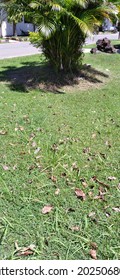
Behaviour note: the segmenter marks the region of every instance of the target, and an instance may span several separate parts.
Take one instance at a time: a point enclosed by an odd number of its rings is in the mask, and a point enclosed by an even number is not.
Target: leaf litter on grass
[[[114,143],[117,143],[116,132],[112,133],[111,126],[107,127],[105,119],[112,109],[112,113],[114,116],[117,103],[115,100],[117,93],[112,93],[112,108],[110,108],[110,95],[104,83],[103,86],[103,91],[90,91],[86,93],[80,92],[80,86],[77,93],[62,95],[54,95],[47,93],[42,94],[39,92],[34,93],[37,102],[33,103],[32,92],[24,95],[26,100],[23,104],[23,92],[19,98],[19,108],[15,123],[16,127],[23,126],[25,131],[18,129],[16,133],[16,143],[13,147],[12,155],[9,161],[10,152],[6,141],[4,145],[8,159],[3,161],[6,165],[10,166],[10,172],[2,172],[3,179],[2,184],[6,183],[12,191],[13,200],[15,207],[13,212],[11,204],[4,195],[4,190],[1,194],[1,198],[8,203],[8,207],[3,208],[4,214],[8,215],[14,229],[15,227],[11,217],[17,215],[17,220],[21,219],[17,229],[21,234],[21,244],[30,244],[32,240],[38,242],[40,250],[39,258],[57,258],[64,258],[66,255],[66,248],[70,246],[68,258],[80,258],[87,259],[93,257],[89,254],[90,249],[98,252],[98,256],[102,258],[114,258],[118,257],[117,245],[117,238],[119,207],[117,193],[120,188],[117,180],[109,180],[108,177],[113,177],[117,178],[117,145],[115,149]],[[31,115],[31,127],[27,130],[21,119],[21,110],[23,115]],[[52,209],[43,215],[40,204],[56,208],[58,206],[58,211],[50,213]],[[52,110],[45,111],[49,104],[55,103],[57,113],[54,118]],[[41,245],[39,241],[43,237],[49,240],[49,244],[41,249]],[[12,123],[9,123],[9,127],[1,129],[10,132],[3,136],[6,140],[10,136]],[[85,200],[81,202],[84,196],[83,193],[79,200],[75,192],[75,187],[85,194]],[[45,133],[39,134],[36,127],[43,125]],[[10,96],[16,100],[18,95],[12,91],[12,94],[6,97],[7,101]],[[31,154],[26,153],[26,142],[31,147]],[[98,244],[98,248],[90,245],[90,240],[94,241]],[[12,172],[12,168],[17,162],[18,166],[16,172]],[[35,149],[40,146],[42,151],[34,154]],[[53,180],[49,181],[49,176],[55,176],[58,180]],[[14,236],[13,240],[18,238],[16,229]],[[36,160],[42,168],[36,168]],[[34,223],[30,222],[31,216],[34,217]],[[60,195],[55,194],[58,190],[60,188]],[[69,233],[65,234],[66,225]],[[4,242],[3,247],[7,246],[7,241]],[[78,228],[80,223],[81,236]],[[16,160],[12,163],[13,155]],[[24,222],[24,229],[22,234],[21,225],[23,229]],[[100,60],[97,56],[94,60]],[[95,177],[92,181],[89,178]],[[28,248],[27,253],[30,259]],[[91,111],[96,111],[93,115]],[[66,122],[70,124],[68,128]],[[13,234],[9,232],[9,237]],[[27,241],[24,241],[24,235]],[[56,254],[59,250],[59,256]],[[93,198],[98,195],[97,199]],[[114,101],[116,105],[114,109]],[[81,140],[74,140],[78,138]],[[54,241],[56,237],[57,242]]]

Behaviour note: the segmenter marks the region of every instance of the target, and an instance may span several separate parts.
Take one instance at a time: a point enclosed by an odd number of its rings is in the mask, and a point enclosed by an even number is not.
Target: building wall
[[[2,37],[11,36],[13,35],[13,24],[8,23],[6,20],[4,20],[1,25],[1,31],[2,35],[1,33]]]
[[[13,36],[14,31],[13,30],[13,23],[9,23],[7,20],[7,17],[4,16],[4,18],[2,22],[1,23],[0,32],[0,36],[4,37],[9,36]],[[24,21],[24,17],[22,22],[21,20],[21,22],[16,24],[16,31],[15,33],[17,34],[14,34],[19,36],[22,35],[22,31],[26,32],[30,31],[34,31],[34,27],[33,24],[29,23],[25,23]]]
[[[26,32],[31,31],[31,32],[34,31],[34,27],[33,24],[29,23],[24,23],[24,21],[23,21],[19,23],[17,23],[16,28],[16,35],[19,35],[17,36],[22,35],[22,31]]]

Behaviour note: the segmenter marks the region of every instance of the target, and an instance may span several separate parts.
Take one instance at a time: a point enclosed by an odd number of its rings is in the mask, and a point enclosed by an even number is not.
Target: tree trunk
[[[13,20],[13,36],[14,36],[18,35],[16,33],[16,24]]]

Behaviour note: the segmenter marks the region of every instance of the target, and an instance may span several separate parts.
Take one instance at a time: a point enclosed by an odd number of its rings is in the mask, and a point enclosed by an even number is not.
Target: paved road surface
[[[88,44],[95,43],[98,39],[102,39],[106,37],[111,40],[117,40],[118,38],[118,31],[117,33],[113,34],[115,33],[107,33],[109,34],[105,33],[99,34],[98,35],[94,35],[90,38],[87,38],[86,40],[86,44]]]
[[[11,43],[1,43],[0,46],[0,59],[10,58],[15,57],[26,56],[40,53],[41,51],[34,47],[28,42],[13,42]],[[86,40],[86,44],[95,43],[98,39],[106,37],[112,40],[113,39],[118,39],[118,33],[114,34],[103,34],[95,35],[91,38],[89,38]]]
[[[0,46],[0,59],[16,57],[25,56],[36,54],[40,53],[37,48],[33,47],[29,42],[13,42],[11,43],[1,43]]]

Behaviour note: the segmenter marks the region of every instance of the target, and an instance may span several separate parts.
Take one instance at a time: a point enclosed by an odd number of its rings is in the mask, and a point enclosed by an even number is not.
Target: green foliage
[[[31,42],[38,47],[41,45],[44,54],[50,61],[57,71],[63,70],[65,72],[72,71],[76,68],[78,64],[82,59],[82,48],[85,41],[86,36],[90,35],[96,27],[100,25],[104,17],[109,17],[111,10],[107,7],[101,5],[102,0],[99,5],[98,1],[89,1],[85,0],[77,1],[63,1],[59,0],[54,3],[54,1],[33,1],[30,6],[33,10],[35,24],[38,26],[38,31],[37,35],[38,39],[38,43],[35,35],[35,41],[33,34],[30,36]]]
[[[109,1],[105,1],[91,0],[51,0],[44,1],[42,0],[30,0],[24,1],[16,0],[7,1],[7,11],[9,15],[9,18],[15,22],[21,19],[23,15],[26,16],[26,14],[37,27],[37,37],[31,34],[31,42],[38,47],[42,47],[43,52],[47,58],[58,72],[62,70],[62,71],[67,72],[72,71],[76,68],[78,64],[82,59],[82,48],[86,37],[92,33],[96,27],[100,26],[102,22],[105,17],[110,18],[114,13],[113,9],[108,5]]]

